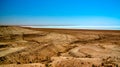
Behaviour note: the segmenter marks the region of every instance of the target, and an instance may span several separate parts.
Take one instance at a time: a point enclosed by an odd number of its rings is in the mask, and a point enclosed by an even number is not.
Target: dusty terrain
[[[114,31],[116,30],[83,30],[65,29],[51,29],[33,28],[26,27],[12,26],[0,26],[0,67],[120,67],[120,30]]]

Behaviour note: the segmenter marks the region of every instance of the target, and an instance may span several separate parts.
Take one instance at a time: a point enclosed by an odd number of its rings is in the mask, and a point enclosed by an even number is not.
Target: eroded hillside
[[[84,30],[76,30],[48,29],[38,29],[28,28],[13,26],[0,26],[0,67],[32,67],[30,66],[37,67],[80,67],[119,67],[120,65],[120,31],[106,31]]]

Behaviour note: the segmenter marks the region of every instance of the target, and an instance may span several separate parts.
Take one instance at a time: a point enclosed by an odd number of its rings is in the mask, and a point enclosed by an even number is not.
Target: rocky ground
[[[82,30],[64,29],[49,29],[31,28],[27,27],[11,26],[0,26],[0,67],[120,67],[120,31],[108,30]]]

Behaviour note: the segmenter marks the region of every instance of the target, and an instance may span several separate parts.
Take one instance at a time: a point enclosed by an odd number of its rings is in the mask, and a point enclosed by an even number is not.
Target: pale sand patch
[[[19,51],[25,48],[26,47],[16,47],[14,48],[10,48],[6,50],[2,51],[0,51],[0,57],[1,57],[14,52]]]
[[[29,64],[10,64],[4,65],[0,65],[0,67],[45,67],[45,64],[37,63],[33,63]]]

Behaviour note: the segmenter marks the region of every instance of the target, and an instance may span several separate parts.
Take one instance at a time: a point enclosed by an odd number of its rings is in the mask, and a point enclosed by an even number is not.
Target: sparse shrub
[[[47,64],[44,65],[47,67],[49,67],[49,65]]]
[[[57,55],[58,56],[60,56],[62,52],[58,52]]]
[[[92,66],[93,67],[98,67],[93,64],[92,65]]]
[[[93,57],[91,55],[87,55],[84,57],[91,58]]]
[[[80,64],[85,64],[83,62]]]
[[[0,62],[5,61],[7,59],[4,57],[0,57]]]
[[[101,63],[101,66],[104,66],[104,63]]]
[[[17,64],[22,64],[19,62],[17,62]]]
[[[116,64],[116,67],[118,67],[118,64]]]

